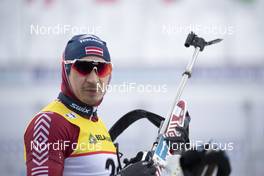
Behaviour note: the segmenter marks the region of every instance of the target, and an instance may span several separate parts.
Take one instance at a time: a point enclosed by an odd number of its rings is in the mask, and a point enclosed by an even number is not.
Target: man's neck
[[[60,93],[58,97],[58,98],[63,104],[76,113],[82,116],[83,117],[93,121],[97,121],[98,120],[97,113],[97,107],[95,106],[89,106],[77,100],[75,100],[65,95],[61,92]]]

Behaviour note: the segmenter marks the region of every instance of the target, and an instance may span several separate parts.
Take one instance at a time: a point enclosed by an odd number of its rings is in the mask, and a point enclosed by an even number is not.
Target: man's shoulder
[[[68,138],[73,134],[77,133],[78,129],[75,125],[72,124],[61,115],[55,112],[49,111],[44,111],[46,112],[40,111],[42,112],[37,113],[30,122],[27,127],[24,136],[26,138],[31,138],[36,134],[41,132],[42,133],[48,136],[58,136],[55,138]]]
[[[33,117],[26,130],[24,134],[25,158],[28,162],[34,158],[34,150],[32,146],[44,145],[42,146],[47,147],[51,144],[52,145],[58,143],[58,144],[62,141],[67,141],[65,142],[73,143],[77,142],[79,133],[79,128],[75,126],[69,122],[63,117],[55,112],[48,111],[50,112],[40,112]],[[62,162],[60,159],[70,155],[72,151],[70,148],[60,149],[59,150],[51,148],[49,151],[50,156],[56,161]],[[63,157],[56,158],[60,155],[61,150]]]
[[[50,111],[41,111],[35,115],[32,119],[30,123],[30,124],[34,124],[36,125],[42,123],[47,126],[50,126],[51,123],[59,123],[57,124],[63,123],[67,123],[67,120],[60,114],[56,112]]]

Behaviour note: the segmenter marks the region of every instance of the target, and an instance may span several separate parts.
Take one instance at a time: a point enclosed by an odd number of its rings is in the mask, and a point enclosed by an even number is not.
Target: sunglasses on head
[[[95,69],[97,74],[100,78],[102,78],[108,75],[112,72],[112,64],[109,62],[96,61],[80,60],[74,59],[76,60],[68,60],[63,62],[66,64],[72,64],[72,68],[76,70],[76,71],[82,75],[87,75],[92,72],[91,71]]]

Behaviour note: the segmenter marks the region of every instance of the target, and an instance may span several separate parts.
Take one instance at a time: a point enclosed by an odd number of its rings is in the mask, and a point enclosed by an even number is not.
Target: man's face
[[[82,102],[88,105],[93,106],[97,104],[103,97],[105,92],[103,92],[108,84],[110,78],[110,74],[104,77],[99,77],[97,73],[96,69],[94,69],[89,73],[85,75],[81,74],[73,67],[72,67],[70,72],[69,79],[70,85],[75,96]],[[93,61],[103,61],[104,63],[104,59],[94,56],[88,56],[81,59],[87,59]]]

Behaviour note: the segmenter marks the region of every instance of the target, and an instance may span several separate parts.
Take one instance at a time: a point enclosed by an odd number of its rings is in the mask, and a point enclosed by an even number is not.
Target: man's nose
[[[95,66],[94,68],[86,77],[86,81],[88,82],[95,83],[99,82],[99,78],[97,74],[97,70]]]

